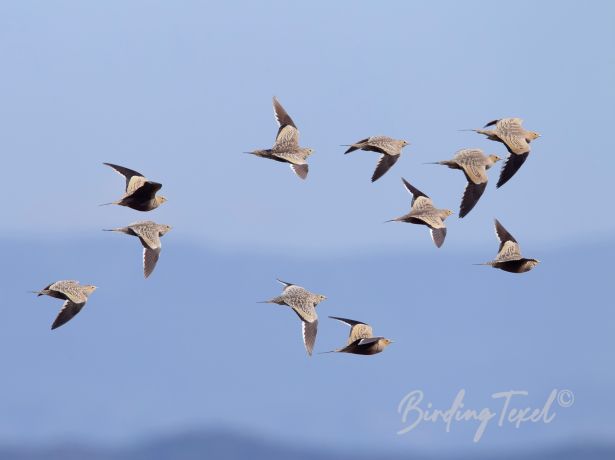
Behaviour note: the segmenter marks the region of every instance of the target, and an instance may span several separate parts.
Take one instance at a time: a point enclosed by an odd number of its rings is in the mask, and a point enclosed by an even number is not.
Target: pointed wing
[[[309,356],[311,356],[313,351],[317,333],[318,321],[316,318],[314,321],[310,322],[302,321],[302,334],[305,347]]]
[[[501,251],[505,242],[509,241],[517,243],[516,239],[509,233],[497,219],[495,219],[494,222],[496,235],[499,241],[500,241],[500,245],[499,250]]]
[[[492,121],[491,121],[486,124],[485,124],[483,128],[486,128],[497,124],[500,120],[501,119],[497,119]]]
[[[273,100],[274,115],[278,123],[279,127],[275,142],[276,146],[285,144],[298,145],[299,137],[299,132],[291,117],[288,114],[277,99],[275,96]]]
[[[367,324],[362,322],[344,318],[338,317],[330,316],[330,318],[335,319],[348,325],[352,327],[351,328],[348,340],[348,345],[360,339],[373,337],[372,327]]]
[[[291,169],[292,169],[297,176],[304,180],[305,180],[308,174],[308,165],[307,163],[305,164],[290,164]]]
[[[495,262],[501,262],[519,260],[522,258],[519,245],[515,242],[511,241],[507,241],[502,244],[502,246],[495,259]]]
[[[418,205],[423,207],[425,203],[428,203],[432,205],[431,199],[425,194],[413,186],[407,181],[402,177],[402,181],[404,184],[409,193],[413,194],[412,207],[413,207],[418,198],[423,197],[427,199],[428,200],[419,200],[422,202]]]
[[[130,182],[133,177],[145,177],[141,173],[121,166],[109,163],[102,163],[113,168],[116,172],[125,177],[126,181],[126,192],[128,192]]]
[[[514,176],[526,160],[530,152],[525,153],[519,154],[511,153],[507,159],[501,171],[500,176],[496,185],[497,189],[503,185]]]
[[[446,235],[447,231],[446,227],[442,227],[444,228],[431,228],[430,231],[432,239],[435,245],[439,248],[443,245]]]
[[[462,218],[470,212],[474,207],[484,192],[487,186],[487,182],[476,184],[469,179],[463,195],[460,207],[459,217]]]
[[[147,278],[151,275],[157,263],[160,254],[161,248],[159,247],[153,249],[148,247],[144,247],[143,252],[143,261],[144,277]]]
[[[371,181],[374,182],[384,175],[397,161],[401,155],[394,155],[382,154],[379,160],[376,168],[372,177]]]
[[[355,147],[354,145],[364,144],[368,142],[369,138],[365,138],[355,143],[348,148],[344,153],[347,154],[354,151],[362,147]]]
[[[52,330],[57,328],[63,325],[72,319],[76,315],[79,313],[85,304],[85,302],[81,303],[77,303],[67,300],[64,304],[58,315],[54,321],[51,327]]]

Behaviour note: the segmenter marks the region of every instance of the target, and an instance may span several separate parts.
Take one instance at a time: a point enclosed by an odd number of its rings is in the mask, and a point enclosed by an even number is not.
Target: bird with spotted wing
[[[334,316],[329,316],[330,318],[335,319],[350,326],[351,327],[348,340],[347,345],[342,348],[330,351],[325,353],[333,353],[331,352],[365,355],[373,355],[382,352],[390,344],[394,342],[384,337],[374,337],[371,325],[362,322]]]
[[[519,244],[515,239],[503,226],[496,218],[495,220],[495,231],[500,243],[499,250],[496,258],[492,261],[477,265],[488,265],[501,270],[513,273],[524,273],[531,270],[541,262],[536,259],[526,258],[522,257]]]
[[[85,305],[90,295],[96,290],[96,286],[90,285],[80,285],[78,281],[72,280],[61,280],[48,285],[40,291],[32,291],[39,296],[45,295],[64,300],[62,308],[52,324],[51,329],[55,329],[65,324],[80,312]]]
[[[350,147],[343,153],[347,154],[356,150],[373,151],[381,154],[378,163],[371,180],[374,182],[384,175],[399,159],[403,148],[410,144],[407,141],[394,139],[387,136],[373,136],[346,146]]]
[[[138,237],[143,247],[143,263],[144,277],[147,278],[151,275],[158,261],[161,250],[161,237],[167,233],[173,227],[163,224],[158,224],[152,221],[141,221],[130,224],[126,227],[122,227],[113,229],[106,229],[103,231],[110,231],[124,233],[129,235]]]
[[[318,321],[318,317],[316,311],[316,306],[321,302],[326,299],[326,296],[313,293],[300,286],[277,279],[284,287],[281,295],[266,301],[258,303],[273,303],[290,307],[297,315],[301,321],[302,325],[302,334],[305,347],[309,356],[312,355],[317,333]]]
[[[114,202],[103,204],[106,205],[114,204],[128,207],[132,209],[145,212],[155,209],[168,200],[164,196],[155,195],[162,188],[162,184],[148,180],[145,176],[138,172],[124,167],[109,163],[102,163],[114,169],[119,174],[125,177],[126,182],[125,193],[121,199]]]
[[[510,154],[505,163],[501,171],[496,187],[499,188],[512,178],[526,160],[530,152],[530,142],[541,136],[538,132],[525,130],[522,125],[523,121],[521,118],[503,118],[489,122],[481,129],[477,129],[471,130],[481,134],[486,135],[488,139],[499,142],[505,145]],[[494,125],[494,130],[489,130],[483,129]]]
[[[246,153],[284,163],[288,163],[297,176],[302,179],[306,179],[308,172],[307,158],[312,154],[313,149],[309,148],[304,148],[299,145],[299,131],[294,122],[275,96],[273,102],[274,115],[279,127],[274,146],[270,149],[254,150]]]
[[[452,169],[462,170],[467,180],[467,185],[461,203],[459,217],[462,218],[472,210],[484,192],[487,185],[488,179],[486,171],[501,159],[496,155],[485,156],[482,150],[470,148],[458,150],[451,160],[445,160],[437,162],[431,164],[445,165]]]
[[[447,230],[444,222],[447,217],[454,213],[451,210],[435,208],[432,201],[429,197],[402,178],[402,181],[408,192],[413,195],[410,212],[402,216],[392,219],[386,222],[402,222],[428,226],[434,245],[439,248],[443,245],[446,235]]]

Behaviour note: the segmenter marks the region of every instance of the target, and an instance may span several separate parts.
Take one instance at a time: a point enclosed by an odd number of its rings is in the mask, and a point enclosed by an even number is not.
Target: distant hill
[[[572,445],[565,448],[537,449],[533,450],[523,449],[499,453],[493,452],[488,455],[464,454],[450,456],[446,455],[436,455],[428,456],[420,454],[398,453],[337,451],[310,447],[293,447],[268,441],[226,432],[203,431],[186,433],[116,449],[90,446],[61,444],[53,446],[37,448],[0,448],[0,459],[6,460],[191,460],[215,459],[220,460],[264,459],[269,460],[401,460],[415,459],[436,460],[510,460],[522,458],[528,460],[612,460],[615,456],[615,446],[592,446]]]

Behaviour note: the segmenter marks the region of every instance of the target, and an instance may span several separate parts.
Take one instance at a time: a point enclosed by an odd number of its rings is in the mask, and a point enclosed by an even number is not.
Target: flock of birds
[[[523,129],[521,118],[502,118],[488,123],[481,129],[471,130],[504,145],[509,153],[496,186],[500,187],[511,179],[527,159],[531,142],[539,137],[538,133]],[[279,128],[273,147],[269,149],[255,150],[246,153],[288,164],[299,178],[306,179],[309,171],[307,160],[314,150],[299,146],[299,129],[278,100],[273,97],[273,109]],[[432,163],[463,171],[467,181],[460,207],[459,217],[463,218],[473,209],[486,189],[488,180],[487,171],[502,158],[496,155],[485,155],[481,149],[461,149],[451,159]],[[281,295],[261,303],[272,303],[289,307],[296,313],[301,321],[303,339],[308,355],[312,355],[318,328],[317,305],[327,298],[323,295],[313,293],[298,285],[278,280],[284,286]],[[433,241],[438,248],[443,245],[447,231],[445,221],[454,211],[435,207],[430,197],[402,178],[404,186],[412,196],[411,209],[407,214],[390,220],[428,226]],[[120,199],[109,204],[124,206],[142,212],[152,211],[164,203],[167,199],[157,193],[163,185],[148,179],[137,171],[109,163],[104,163],[126,178],[125,193]],[[34,291],[38,296],[45,295],[64,300],[62,308],[52,325],[52,329],[60,327],[79,313],[97,286],[83,285],[73,280],[63,280],[50,284],[39,291]],[[143,247],[143,268],[145,278],[149,277],[157,264],[161,250],[161,239],[172,227],[151,221],[139,221],[124,227],[105,230],[138,237]],[[482,264],[513,273],[523,273],[531,270],[538,264],[539,260],[522,257],[518,241],[495,219],[495,231],[500,243],[498,252],[494,260]],[[376,181],[389,171],[409,142],[384,136],[372,136],[346,146],[345,154],[358,150],[378,152],[380,157],[371,180]],[[382,352],[392,341],[384,337],[374,336],[372,327],[366,323],[345,318],[329,316],[351,327],[346,346],[329,352],[370,355]]]

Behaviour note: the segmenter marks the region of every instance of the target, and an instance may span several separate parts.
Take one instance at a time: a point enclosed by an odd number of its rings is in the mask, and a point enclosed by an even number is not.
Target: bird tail
[[[481,130],[475,129],[460,129],[457,131],[467,131],[465,132],[469,131],[478,132]]]
[[[494,264],[494,262],[486,262],[484,263],[475,263],[472,265],[479,266],[493,266]]]
[[[320,352],[317,354],[322,354],[335,353],[340,351],[338,350],[329,350],[331,351]]]
[[[46,291],[44,290],[40,291],[28,291],[28,293],[33,293],[38,295],[36,296],[41,296],[46,294]]]
[[[118,202],[116,201],[114,202],[105,203],[98,205],[101,206],[105,206],[109,205],[118,204]]]
[[[359,149],[355,144],[346,144],[342,145],[339,145],[345,147],[350,147],[343,153],[346,154],[355,151]]]
[[[425,162],[421,164],[426,164],[443,165],[448,165],[449,162],[445,160],[441,161],[433,162]]]

